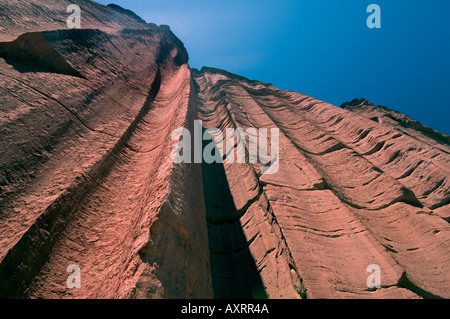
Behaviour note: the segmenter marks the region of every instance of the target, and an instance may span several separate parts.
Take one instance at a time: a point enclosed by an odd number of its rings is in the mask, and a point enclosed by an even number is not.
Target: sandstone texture
[[[165,26],[150,25],[131,12],[114,5],[104,6],[88,0],[77,1],[82,9],[82,29],[66,28],[68,0],[0,1],[0,284],[0,298],[277,298],[281,299],[328,298],[450,298],[450,138],[396,111],[356,99],[339,107],[309,97],[213,68],[190,69],[185,45]],[[204,129],[213,128],[277,128],[280,132],[279,172],[264,175],[258,163],[175,164],[170,154],[178,142],[171,139],[173,130],[184,127],[193,133],[195,120],[201,120]],[[367,266],[376,264],[381,268],[381,288],[367,288]],[[70,264],[81,268],[81,289],[70,289],[66,283]]]

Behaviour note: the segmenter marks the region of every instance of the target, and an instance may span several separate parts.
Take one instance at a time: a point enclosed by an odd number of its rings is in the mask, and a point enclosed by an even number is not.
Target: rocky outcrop
[[[448,248],[450,208],[450,138],[392,110],[359,99],[337,107],[298,93],[279,90],[272,86],[213,68],[189,69],[187,49],[168,27],[148,24],[128,10],[112,5],[107,7],[88,1],[79,1],[84,13],[82,29],[68,30],[61,18],[69,1],[7,1],[0,3],[0,15],[5,17],[0,34],[0,88],[2,99],[0,126],[0,298],[421,298],[450,298],[450,252]],[[193,133],[195,120],[201,120],[204,128],[279,128],[279,172],[265,175],[258,163],[175,164],[170,156],[176,141],[171,140],[173,130],[184,127]],[[381,266],[381,289],[367,288],[368,266],[374,264]],[[70,289],[66,283],[70,264],[81,268],[81,289]]]
[[[200,166],[174,166],[170,158],[172,130],[189,124],[196,116],[195,108],[190,105],[194,91],[184,47],[168,28],[146,25],[141,29],[120,28],[112,32],[107,28],[24,33],[16,41],[3,43],[0,76],[2,94],[1,141],[0,273],[1,297],[63,298],[151,298],[212,297],[206,225]],[[82,269],[82,289],[67,290],[67,266],[77,264]],[[95,16],[109,9],[98,6]],[[128,21],[128,15],[118,20]]]
[[[286,262],[294,274],[291,287],[297,279],[301,279],[300,294],[312,298],[382,297],[387,298],[448,297],[448,222],[447,217],[449,196],[448,165],[450,148],[444,137],[426,134],[421,130],[404,126],[403,122],[392,117],[390,124],[372,120],[373,114],[357,108],[351,112],[294,92],[281,91],[270,85],[248,80],[216,69],[205,68],[194,76],[203,98],[199,113],[204,122],[212,127],[274,127],[280,129],[280,171],[273,175],[261,175],[256,167],[245,168],[234,165],[224,165],[234,203],[252,203],[240,214],[244,232],[249,239],[249,249],[252,253],[269,296],[275,296],[281,288],[270,285],[278,273],[272,266],[281,262],[282,251],[287,255]],[[373,264],[380,265],[382,272],[382,288],[370,292],[366,285],[367,267]],[[268,236],[257,231],[251,221],[254,210],[262,210],[265,219],[258,221],[258,227],[269,229],[277,244],[283,243],[283,247],[265,246]]]
[[[22,0],[4,0],[1,4],[0,19],[3,23],[0,27],[0,41],[11,41],[23,34],[31,32],[61,30],[67,29],[67,20],[72,12],[67,13],[67,8],[75,2],[68,0],[50,0],[46,1],[38,0],[34,1]],[[76,4],[82,8],[82,23],[81,27],[84,29],[100,29],[112,33],[124,28],[135,29],[141,29],[148,28],[149,25],[135,14],[116,5],[103,6],[93,1],[87,0],[77,0]]]

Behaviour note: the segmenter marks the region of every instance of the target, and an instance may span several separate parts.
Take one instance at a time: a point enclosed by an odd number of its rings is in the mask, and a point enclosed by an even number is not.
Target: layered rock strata
[[[0,137],[0,298],[426,298],[450,298],[450,228],[450,138],[388,108],[376,106],[363,99],[346,103],[340,108],[296,92],[285,91],[214,68],[190,69],[185,45],[166,27],[149,24],[125,9],[112,5],[106,7],[90,1],[79,1],[84,13],[82,29],[68,30],[63,17],[69,1],[5,1],[0,4],[0,15],[5,22],[0,29]],[[279,172],[265,175],[257,163],[174,163],[171,154],[178,141],[172,139],[174,130],[184,127],[193,132],[196,119],[202,121],[204,129],[279,129]],[[69,265],[78,265],[81,271],[81,289],[70,289],[67,284]],[[369,265],[378,265],[381,271],[381,288],[369,289],[367,283]],[[247,156],[251,145],[246,141]]]

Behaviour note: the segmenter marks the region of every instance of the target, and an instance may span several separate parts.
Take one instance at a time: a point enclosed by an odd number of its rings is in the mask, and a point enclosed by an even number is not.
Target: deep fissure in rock
[[[202,166],[204,193],[208,227],[212,279],[215,297],[219,299],[266,299],[267,295],[259,272],[254,259],[249,249],[248,243],[239,218],[231,222],[227,219],[231,216],[236,216],[237,210],[230,189],[227,179],[224,165],[216,163],[211,164],[203,163]],[[218,223],[215,218],[213,222],[209,216],[216,216],[221,214],[226,222]]]

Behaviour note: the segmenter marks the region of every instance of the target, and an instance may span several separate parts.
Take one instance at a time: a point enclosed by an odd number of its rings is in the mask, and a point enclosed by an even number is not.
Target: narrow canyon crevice
[[[240,220],[237,216],[237,210],[229,186],[225,170],[223,164],[219,163],[208,164],[203,161],[202,168],[204,193],[208,227],[209,243],[211,263],[211,272],[215,298],[220,299],[267,299],[267,294],[255,261],[249,249],[249,245]],[[217,222],[218,217],[224,220],[223,222]]]

